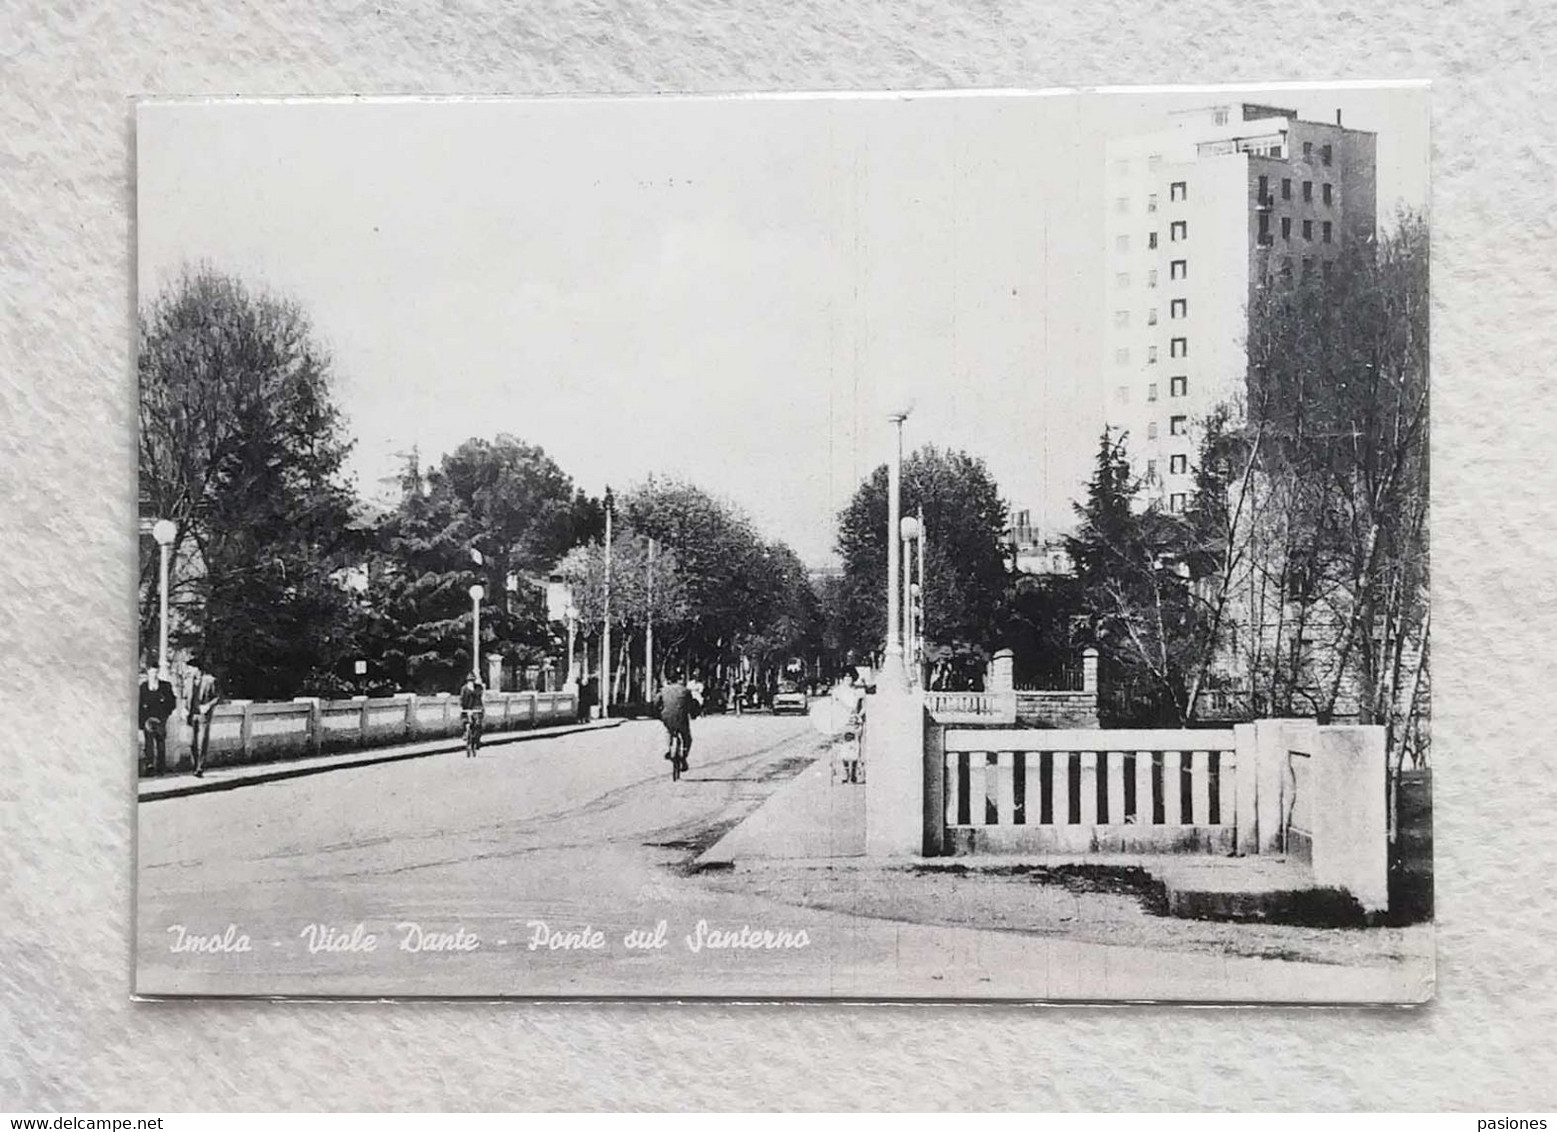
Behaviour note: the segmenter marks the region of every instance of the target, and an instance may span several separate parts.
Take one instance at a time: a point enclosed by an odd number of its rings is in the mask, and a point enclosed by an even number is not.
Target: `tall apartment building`
[[[1105,417],[1110,424],[1128,430],[1127,449],[1145,499],[1181,511],[1191,494],[1200,420],[1245,389],[1247,317],[1259,289],[1277,280],[1324,273],[1349,242],[1372,239],[1376,225],[1375,135],[1332,124],[1300,120],[1293,110],[1242,102],[1171,114],[1167,129],[1110,142],[1106,154]]]

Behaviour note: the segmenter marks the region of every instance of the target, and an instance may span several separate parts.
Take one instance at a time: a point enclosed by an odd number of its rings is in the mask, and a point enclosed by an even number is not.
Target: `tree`
[[[420,690],[450,689],[469,670],[472,608],[468,587],[479,581],[485,589],[481,623],[483,655],[502,655],[511,667],[524,667],[556,654],[559,645],[547,619],[540,590],[531,580],[547,573],[579,537],[594,533],[598,503],[587,498],[543,451],[505,434],[492,441],[470,438],[424,474],[414,455],[405,467],[400,504],[378,526],[370,654],[378,658],[395,681]]]
[[[1428,226],[1422,217],[1407,213],[1376,244],[1349,248],[1326,275],[1267,287],[1250,318],[1249,420],[1261,430],[1248,456],[1280,505],[1267,511],[1268,522],[1250,535],[1263,579],[1275,593],[1258,611],[1248,638],[1259,670],[1280,671],[1269,640],[1273,622],[1303,616],[1302,629],[1277,636],[1276,652],[1285,645],[1305,659],[1292,676],[1292,694],[1308,701],[1320,719],[1344,713],[1353,704],[1359,721],[1385,725],[1394,751],[1427,705],[1417,699],[1427,686],[1428,495]]]
[[[645,537],[652,537],[675,557],[686,593],[687,615],[667,643],[694,668],[732,670],[742,657],[759,664],[771,663],[780,653],[812,648],[817,640],[817,602],[802,564],[790,548],[781,543],[763,541],[745,515],[692,484],[652,478],[622,499],[621,510],[632,528]]]
[[[363,540],[354,520],[355,498],[341,471],[349,446],[330,392],[329,360],[301,309],[289,300],[251,291],[237,280],[205,268],[189,271],[141,311],[139,319],[139,468],[142,508],[176,524],[170,594],[179,620],[173,636],[180,646],[197,650],[231,694],[254,697],[290,697],[317,672],[327,670],[346,646],[351,602],[336,578]],[[153,639],[157,601],[157,548],[142,546],[141,617],[143,641]]]
[[[1080,526],[1067,545],[1076,566],[1082,606],[1100,656],[1102,682],[1110,714],[1116,722],[1132,724],[1184,722],[1191,718],[1190,675],[1198,666],[1207,642],[1193,588],[1190,528],[1180,517],[1163,513],[1154,503],[1139,512],[1132,507],[1139,486],[1130,477],[1124,437],[1104,428],[1085,503],[1075,505]]]
[[[928,445],[909,456],[903,466],[902,509],[905,515],[924,511],[926,556],[925,637],[927,658],[941,669],[947,680],[965,684],[977,681],[1002,636],[1001,608],[1007,578],[1003,544],[1006,510],[997,486],[981,461],[963,452],[945,452]],[[882,464],[859,488],[839,517],[837,547],[844,564],[842,640],[859,656],[877,656],[886,636],[885,603],[888,468]]]

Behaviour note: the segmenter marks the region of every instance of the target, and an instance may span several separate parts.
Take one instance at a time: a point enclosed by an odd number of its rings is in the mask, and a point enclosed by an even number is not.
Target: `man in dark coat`
[[[659,692],[656,702],[661,720],[667,731],[667,748],[664,758],[672,759],[673,744],[672,740],[679,736],[682,742],[680,763],[683,771],[687,770],[687,755],[692,744],[690,721],[697,712],[697,702],[688,688],[676,674]]]
[[[209,746],[210,733],[215,711],[220,701],[220,695],[216,679],[213,674],[205,670],[201,661],[197,660],[191,665],[187,702],[187,721],[191,729],[191,757],[193,765],[192,772],[195,777],[202,777]]]
[[[166,772],[166,745],[167,723],[176,706],[176,697],[171,683],[162,679],[156,667],[149,667],[139,691],[139,728],[143,731],[145,739],[143,762],[145,774],[160,775]]]

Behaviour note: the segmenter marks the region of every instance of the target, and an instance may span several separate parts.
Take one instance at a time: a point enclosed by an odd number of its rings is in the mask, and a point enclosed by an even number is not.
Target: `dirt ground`
[[[748,870],[705,872],[698,879],[715,889],[759,895],[783,903],[881,919],[1052,935],[1086,942],[1353,966],[1380,966],[1432,957],[1433,940],[1431,924],[1402,927],[1323,928],[1261,923],[1231,923],[1178,919],[1161,914],[1160,896],[1148,876],[1141,871],[1027,868],[962,873],[904,867],[841,867],[772,863]]]

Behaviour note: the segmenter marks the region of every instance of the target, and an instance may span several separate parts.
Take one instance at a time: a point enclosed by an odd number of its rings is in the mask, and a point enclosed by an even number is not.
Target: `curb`
[[[364,757],[344,760],[333,764],[302,767],[277,764],[275,769],[231,779],[215,780],[201,780],[149,793],[138,793],[137,802],[141,803],[205,793],[231,790],[250,786],[348,769],[378,765],[463,751],[463,740],[432,748],[407,752],[390,749],[382,754],[368,754]],[[537,741],[585,732],[612,729],[621,726],[623,719],[613,719],[569,726],[542,732],[526,732],[502,733],[490,738],[483,736],[482,747]]]

